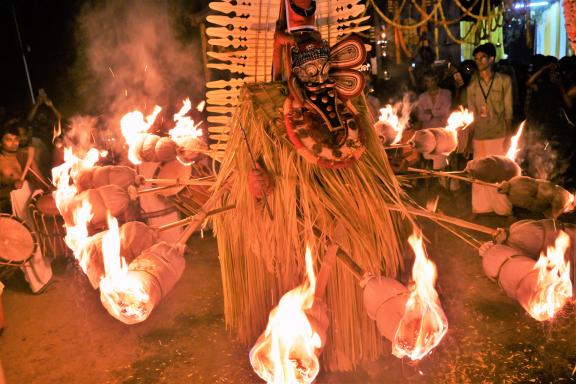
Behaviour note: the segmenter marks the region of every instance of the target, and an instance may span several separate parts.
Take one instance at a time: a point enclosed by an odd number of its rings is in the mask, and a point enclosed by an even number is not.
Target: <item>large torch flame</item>
[[[322,341],[319,335],[313,328],[305,312],[311,309],[314,302],[316,281],[313,269],[310,249],[307,246],[306,255],[306,267],[308,278],[307,282],[288,292],[280,300],[278,306],[271,311],[268,324],[265,331],[259,338],[249,354],[252,367],[259,376],[268,383],[282,384],[295,383],[312,383],[318,373],[320,368],[317,355],[322,345]]]
[[[427,258],[420,235],[412,234],[408,240],[415,253],[415,260],[412,274],[413,282],[410,295],[406,304],[404,315],[398,327],[392,346],[392,353],[399,358],[406,356],[413,360],[420,360],[436,347],[444,336],[448,328],[448,322],[439,301],[438,295],[434,287],[437,275],[435,264]]]
[[[124,318],[131,319],[135,322],[140,322],[147,318],[150,311],[148,307],[149,296],[139,280],[128,273],[128,267],[124,259],[120,254],[120,234],[117,220],[108,213],[108,230],[103,237],[102,246],[103,259],[104,263],[105,277],[100,280],[100,287],[101,297],[106,309],[116,318]]]
[[[121,131],[129,148],[128,153],[128,157],[131,162],[136,165],[142,162],[137,153],[137,146],[136,144],[142,140],[160,112],[162,107],[155,106],[153,112],[145,118],[141,111],[136,110],[128,113],[121,118],[120,123]]]
[[[403,133],[409,122],[412,105],[409,100],[409,95],[405,95],[402,101],[395,104],[394,106],[390,104],[385,105],[385,107],[380,109],[379,121],[391,127],[396,133],[394,138],[390,144],[393,145],[397,144],[401,141]]]
[[[472,112],[470,112],[464,107],[460,106],[458,110],[451,113],[449,117],[448,117],[446,129],[450,131],[455,132],[459,129],[464,129],[470,125],[474,120],[474,116]]]
[[[530,300],[527,310],[534,319],[541,321],[550,320],[563,307],[573,294],[573,289],[570,277],[570,264],[565,258],[565,254],[570,246],[570,237],[566,232],[560,231],[553,246],[548,247],[546,253],[542,252],[534,268],[538,273],[538,284],[536,292]]]
[[[75,206],[72,203],[78,192],[77,188],[73,181],[78,175],[81,170],[94,166],[101,156],[107,156],[106,151],[100,151],[92,147],[83,157],[79,157],[74,154],[72,148],[65,148],[64,155],[64,163],[52,169],[52,174],[54,183],[57,188],[53,195],[58,210],[62,213]],[[72,221],[65,222],[66,230],[65,243],[71,249],[81,268],[86,274],[89,260],[82,258],[82,250],[90,244],[91,239],[89,236],[88,225],[93,216],[93,208],[88,201],[84,200],[69,213],[72,215]]]
[[[200,151],[203,145],[202,137],[203,133],[201,129],[198,128],[202,122],[196,124],[190,117],[185,115],[191,110],[191,102],[188,98],[184,100],[183,105],[179,112],[174,115],[175,127],[169,131],[169,134],[172,139],[181,149],[189,152]],[[184,161],[181,155],[176,158],[184,165],[190,165],[190,162]],[[203,107],[203,101],[196,107],[200,111]]]
[[[506,154],[507,158],[513,161],[515,161],[517,154],[519,151],[518,146],[519,140],[522,135],[524,127],[526,120],[524,120],[520,125],[520,126],[517,132],[511,139],[510,147],[509,148]]]

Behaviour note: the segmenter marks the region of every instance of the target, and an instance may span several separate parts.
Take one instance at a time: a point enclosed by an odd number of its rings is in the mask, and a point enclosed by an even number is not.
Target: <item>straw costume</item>
[[[341,42],[330,48],[315,36],[300,31],[286,52],[292,73],[286,82],[271,82],[247,84],[242,88],[236,110],[230,122],[229,138],[218,175],[217,188],[231,181],[232,188],[223,200],[222,205],[236,204],[236,209],[214,219],[214,229],[219,249],[224,295],[226,324],[243,343],[252,344],[266,327],[269,313],[284,293],[305,281],[304,257],[307,243],[311,246],[318,268],[337,223],[344,227],[345,235],[339,246],[366,272],[395,277],[403,265],[398,239],[406,230],[407,216],[387,210],[387,204],[402,205],[403,197],[375,132],[362,90],[363,76],[349,67],[363,61],[363,46],[357,38]],[[322,364],[328,370],[353,370],[362,359],[374,359],[384,352],[383,339],[363,308],[362,292],[355,277],[338,261],[332,271],[325,296],[330,322]],[[263,199],[257,199],[249,193],[248,182],[253,165],[252,156],[274,179],[273,191]],[[321,68],[327,60],[334,64],[329,72],[322,74]],[[335,96],[332,102],[314,103],[330,93]],[[320,67],[311,78],[307,67],[311,63]],[[357,50],[346,59],[339,53],[352,51]],[[268,203],[272,216],[266,209]]]

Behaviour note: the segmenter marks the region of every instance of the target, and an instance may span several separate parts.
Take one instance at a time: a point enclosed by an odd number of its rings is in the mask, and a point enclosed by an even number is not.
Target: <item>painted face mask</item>
[[[363,43],[359,38],[353,37],[343,40],[329,48],[327,42],[322,40],[317,32],[299,33],[297,45],[291,49],[291,77],[288,82],[290,94],[286,102],[284,111],[288,135],[300,154],[309,161],[322,166],[334,168],[347,166],[360,157],[364,150],[362,125],[359,119],[359,113],[349,100],[360,94],[364,87],[364,78],[361,73],[353,69],[364,62],[366,55]]]

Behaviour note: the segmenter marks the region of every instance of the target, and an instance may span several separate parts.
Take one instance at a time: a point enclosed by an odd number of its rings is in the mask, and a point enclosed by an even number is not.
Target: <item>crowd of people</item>
[[[534,55],[529,65],[521,65],[504,59],[496,62],[496,50],[493,44],[488,43],[477,46],[473,53],[473,60],[464,60],[458,68],[445,61],[420,60],[417,67],[409,66],[409,76],[397,89],[402,91],[390,96],[387,89],[373,85],[372,103],[381,106],[395,102],[400,96],[411,101],[411,115],[407,129],[418,130],[423,128],[444,127],[450,114],[460,105],[474,114],[474,122],[467,130],[466,135],[461,135],[458,152],[449,157],[441,155],[424,155],[420,161],[422,166],[438,170],[463,170],[468,159],[492,155],[505,155],[510,145],[510,139],[516,133],[521,122],[525,121],[517,158],[526,176],[549,180],[569,190],[576,189],[576,172],[573,148],[576,144],[576,56],[568,56],[558,59],[552,56]],[[505,196],[497,193],[495,189],[474,184],[472,188],[472,212],[476,214],[493,213],[504,216],[512,215],[512,206]],[[424,46],[422,58],[428,57]]]

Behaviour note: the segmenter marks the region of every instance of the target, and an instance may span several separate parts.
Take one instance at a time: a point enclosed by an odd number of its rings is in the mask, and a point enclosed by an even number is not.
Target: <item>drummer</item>
[[[26,167],[26,163],[28,158],[28,148],[19,148],[20,142],[20,132],[24,125],[23,121],[16,119],[12,119],[7,122],[1,131],[0,156],[0,208],[3,213],[12,213],[10,198],[11,191],[18,190],[24,188],[24,182],[21,178],[23,171]],[[30,166],[31,172],[26,174],[39,175],[34,179],[35,184],[46,185],[50,185],[41,175],[33,158]]]
[[[36,180],[44,184],[48,184],[40,175],[32,157],[29,162],[27,148],[19,149],[20,142],[18,129],[21,124],[19,120],[9,120],[0,132],[0,208],[3,213],[13,214],[27,224],[29,228],[33,228],[33,223],[28,212],[28,204],[32,191],[30,185],[26,179],[31,175],[37,174]],[[33,292],[37,293],[41,291],[52,278],[52,271],[50,263],[43,256],[38,246],[35,255],[31,258],[30,265],[22,268],[26,278]],[[26,173],[26,178],[21,177],[29,164],[30,171]]]

